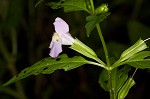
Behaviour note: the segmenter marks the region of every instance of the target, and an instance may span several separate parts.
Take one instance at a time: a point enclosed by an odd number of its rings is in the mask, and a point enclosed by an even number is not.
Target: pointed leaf
[[[50,74],[54,72],[55,70],[60,69],[64,69],[66,71],[76,68],[84,64],[88,63],[89,62],[82,57],[78,56],[77,56],[70,58],[69,59],[66,55],[62,55],[60,56],[56,59],[53,59],[50,57],[43,59],[42,60],[27,68],[26,68],[19,73],[19,74],[15,76],[3,85],[4,86],[6,86],[10,84],[16,82],[14,81],[20,80],[27,77],[31,75],[37,75],[41,73],[46,74]]]
[[[128,93],[130,89],[134,84],[135,86],[135,80],[134,82],[133,78],[129,78],[126,82],[121,89],[118,94],[118,99],[124,99]]]
[[[132,69],[130,67],[126,66],[124,66],[124,67],[120,69],[116,68],[111,71],[111,80],[113,91],[115,97],[117,97],[117,95],[119,91],[125,82],[128,78],[128,72]]]
[[[130,71],[130,67],[124,66],[124,67],[120,69],[116,68],[111,71],[111,78],[112,86],[114,93],[114,94],[116,97],[118,93],[121,88],[125,82],[128,78],[128,72]],[[109,78],[108,79],[109,75],[108,77],[108,71],[104,69],[104,71],[103,69],[99,77],[99,81],[98,81],[101,86],[105,91],[109,91],[110,90],[109,87],[109,80],[108,82]]]
[[[87,16],[86,20],[87,22],[85,26],[87,35],[88,38],[91,32],[94,28],[96,25],[97,24],[98,24],[104,20],[106,18],[108,18],[106,17],[110,15],[110,13],[105,13],[101,14],[96,16],[97,15],[93,15]]]
[[[134,67],[142,69],[150,68],[150,59],[144,59],[139,61],[133,62],[126,63]]]
[[[128,72],[132,69],[130,67],[126,66],[124,66],[124,67],[120,69],[116,68],[112,70],[111,79],[112,83],[112,87],[114,91],[114,94],[116,97],[120,89],[128,78]]]
[[[52,6],[50,7],[53,9],[63,8],[62,7],[64,8],[64,12],[78,11],[81,10],[85,11],[89,13],[91,12],[87,9],[87,8],[85,0],[62,0],[58,2],[51,2],[46,5]]]
[[[134,67],[143,69],[148,68],[150,68],[150,51],[144,51],[140,52],[134,55],[126,61],[121,64],[128,64]]]
[[[148,59],[150,56],[150,51],[144,51],[140,52],[134,55],[125,62],[131,62],[138,61],[144,59]]]
[[[142,51],[147,48],[147,46],[144,40],[139,39],[134,45],[124,51],[121,55],[120,59],[113,64],[112,67],[114,68],[118,66],[122,65],[126,63],[127,60],[128,62],[128,58],[129,59],[135,55],[136,54]]]
[[[132,69],[130,67],[126,66],[124,66],[124,67],[119,70],[118,69],[117,76],[116,82],[117,80],[116,85],[116,91],[115,89],[116,93],[117,94],[125,82],[128,78],[128,72]]]

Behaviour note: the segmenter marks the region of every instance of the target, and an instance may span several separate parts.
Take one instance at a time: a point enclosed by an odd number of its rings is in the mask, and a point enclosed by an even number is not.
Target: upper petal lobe
[[[67,23],[62,19],[58,17],[54,20],[56,21],[53,23],[55,28],[55,30],[58,34],[62,34],[70,32],[69,31],[69,27]]]

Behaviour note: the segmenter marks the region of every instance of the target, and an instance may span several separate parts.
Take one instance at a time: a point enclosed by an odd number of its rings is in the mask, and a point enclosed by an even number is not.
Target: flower
[[[55,31],[53,35],[52,40],[49,47],[51,49],[49,54],[52,58],[56,58],[62,51],[62,45],[72,45],[74,41],[74,38],[70,35],[69,31],[69,27],[67,23],[62,19],[58,17],[54,20],[56,21],[52,24],[54,24]]]

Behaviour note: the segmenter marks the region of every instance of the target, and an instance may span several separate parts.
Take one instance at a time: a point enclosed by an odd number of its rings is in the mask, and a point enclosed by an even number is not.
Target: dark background
[[[19,72],[25,68],[30,66],[36,62],[46,57],[49,57],[49,44],[50,44],[52,35],[54,31],[53,23],[56,17],[60,17],[68,23],[70,27],[70,32],[73,37],[76,37],[92,48],[98,55],[101,59],[105,61],[104,53],[96,29],[92,32],[89,38],[86,37],[85,29],[84,27],[86,23],[85,18],[88,14],[86,12],[80,11],[65,13],[64,14],[63,9],[52,10],[49,6],[45,5],[50,0],[46,0],[39,5],[35,9],[35,5],[39,0],[0,0],[0,85],[1,85],[8,81],[11,77]],[[21,93],[23,92],[28,99],[101,99],[109,99],[109,93],[103,90],[98,83],[99,75],[101,71],[100,67],[85,65],[76,69],[66,72],[62,70],[56,70],[53,74],[47,75],[40,74],[40,75],[28,77],[14,84],[12,84],[6,87],[0,87],[0,99],[16,99],[17,97],[15,93],[19,94],[19,99],[25,99]],[[127,48],[136,42],[140,38],[145,39],[150,37],[150,0],[94,0],[95,7],[97,7],[102,3],[108,3],[109,10],[112,14],[100,24],[102,29],[103,35],[106,41],[109,52],[110,57],[119,58],[119,55]],[[150,99],[150,90],[149,92],[150,84],[150,69],[144,69],[137,71],[134,77],[136,84],[130,91],[126,99]],[[71,57],[75,55],[80,55],[79,53],[75,52],[68,48],[68,46],[63,46],[63,53],[67,53],[68,56]],[[135,68],[132,68],[130,77]],[[149,40],[147,43],[149,47]]]

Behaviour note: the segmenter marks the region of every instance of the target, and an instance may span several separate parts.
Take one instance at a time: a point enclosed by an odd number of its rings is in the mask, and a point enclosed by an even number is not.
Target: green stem
[[[111,68],[109,58],[108,52],[105,41],[104,40],[100,27],[99,23],[98,25],[97,23],[96,26],[100,39],[101,40],[104,51],[105,55],[108,68],[107,70],[108,72],[109,81],[108,79],[109,84],[109,88],[110,90],[109,91],[110,95],[110,99],[113,99],[114,95],[113,94],[112,84],[111,77]]]
[[[100,25],[98,24],[96,24],[96,26],[100,39],[102,43],[102,45],[104,49],[105,56],[106,58],[107,66],[110,67],[109,56],[108,57],[108,52],[105,41],[104,40],[101,30]],[[90,0],[92,11],[93,15],[94,13],[94,7],[93,0]]]
[[[100,39],[101,40],[104,51],[106,59],[107,65],[109,68],[110,66],[110,64],[108,52],[105,41],[104,40],[100,27],[99,23],[98,25],[97,23],[96,26]]]
[[[112,87],[111,72],[111,70],[108,70],[108,76],[109,80],[108,78],[109,87],[110,99],[115,99],[114,96],[113,92],[114,94]]]
[[[101,40],[104,51],[106,59],[107,67],[109,68],[107,68],[109,80],[108,79],[109,87],[110,91],[109,89],[110,96],[110,99],[113,99],[114,98],[113,93],[112,85],[111,76],[111,68],[109,58],[108,52],[105,41],[104,40],[101,30],[100,25],[98,24],[96,24],[96,26],[100,39]],[[92,14],[94,14],[94,7],[93,0],[90,0],[92,10]]]

